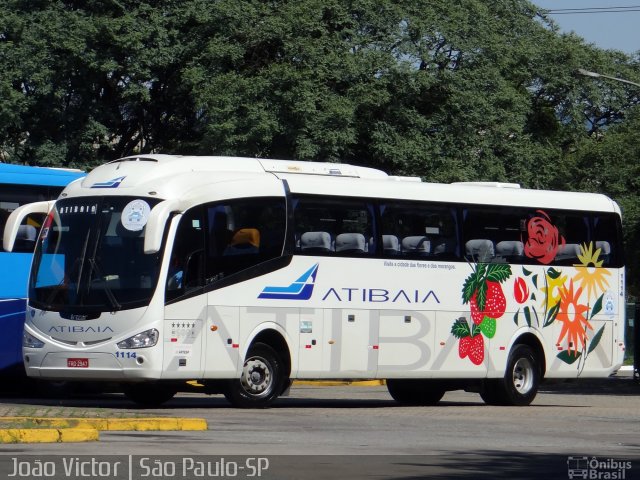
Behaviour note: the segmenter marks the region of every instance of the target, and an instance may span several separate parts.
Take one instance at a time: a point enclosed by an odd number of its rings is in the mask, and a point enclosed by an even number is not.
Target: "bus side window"
[[[621,229],[617,215],[613,214],[596,214],[593,218],[593,231],[592,238],[594,242],[593,252],[595,257],[596,251],[598,254],[598,261],[602,263],[601,267],[618,267],[622,265],[621,244]]]
[[[524,253],[524,241],[526,241],[527,210],[516,208],[474,206],[463,209],[464,226],[465,256],[469,261],[485,263],[528,263]]]
[[[558,230],[558,247],[554,262],[555,264],[569,266],[581,263],[579,257],[584,246],[588,246],[591,239],[589,229],[589,218],[586,214],[578,212],[561,212],[551,216],[551,218]]]
[[[434,203],[418,202],[391,202],[380,206],[383,249],[383,256],[402,256],[410,258],[448,261],[460,259],[456,209]]]
[[[373,219],[374,215],[373,205],[362,200],[343,198],[331,198],[321,199],[303,196],[294,200],[294,222],[296,251],[304,254],[317,255],[362,256],[375,254],[377,246]]]
[[[207,205],[207,224],[206,281],[208,285],[223,278],[254,266],[280,255],[283,251],[286,218],[284,198],[273,198],[257,197]]]

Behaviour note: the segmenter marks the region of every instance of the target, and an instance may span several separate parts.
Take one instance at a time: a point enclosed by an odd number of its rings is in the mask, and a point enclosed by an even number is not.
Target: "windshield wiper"
[[[116,310],[121,310],[122,306],[117,300],[111,289],[108,285],[108,279],[104,275],[102,270],[94,258],[88,258],[93,271],[94,269],[102,281],[103,286],[104,284],[104,290],[107,297],[111,303],[112,307]],[[90,281],[91,275],[89,275],[89,283]]]

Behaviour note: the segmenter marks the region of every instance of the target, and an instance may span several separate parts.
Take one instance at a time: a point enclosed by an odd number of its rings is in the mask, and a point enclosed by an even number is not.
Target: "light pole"
[[[604,78],[620,82],[625,83],[636,86],[636,87],[640,87],[640,84],[635,82],[620,78],[603,74],[597,73],[580,68],[576,70],[578,74],[594,78]]]

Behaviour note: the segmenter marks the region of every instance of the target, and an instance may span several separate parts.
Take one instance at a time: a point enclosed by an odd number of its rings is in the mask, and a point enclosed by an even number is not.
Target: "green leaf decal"
[[[536,320],[536,324],[539,328],[540,322],[536,309],[532,306],[531,309],[532,310]]]
[[[519,314],[520,310],[518,309],[516,313],[515,313],[513,318],[515,325],[518,325],[519,318]]]
[[[453,336],[459,339],[465,337],[470,336],[470,332],[468,322],[463,318],[458,318],[454,323],[451,328],[451,332]]]
[[[557,358],[568,364],[572,364],[581,356],[581,352],[569,353],[568,349],[563,351],[558,354],[557,353]]]
[[[596,301],[593,307],[590,318],[592,318],[602,310],[602,306],[603,298],[604,294],[602,294]]]
[[[538,275],[536,274],[537,275],[533,275],[532,279],[532,283],[533,283],[535,288],[538,288],[537,283]]]
[[[527,305],[524,309],[524,313],[526,322],[529,327],[531,327],[531,318],[530,309]]]
[[[468,276],[463,285],[462,296],[464,304],[468,303],[473,295],[480,286],[485,283],[484,279],[487,267],[486,264],[478,264],[475,270]]]
[[[469,303],[470,300],[477,287],[475,279],[475,274],[471,274],[465,281],[463,286],[462,295],[463,303],[465,304]]]
[[[478,287],[476,300],[479,310],[482,311],[484,310],[486,301],[487,285],[484,281]]]
[[[555,320],[559,311],[560,305],[559,301],[558,303],[554,305],[551,309],[548,310],[545,322],[543,326],[544,327],[546,327],[552,324]]]
[[[536,300],[536,296],[535,293],[532,293],[530,297],[530,299],[534,301]]]
[[[594,336],[591,340],[588,348],[587,355],[593,351],[598,345],[603,335],[605,326],[603,325]]]
[[[510,265],[506,264],[490,264],[487,270],[487,274],[486,278],[487,280],[501,283],[508,279],[511,275],[511,269]]]
[[[550,268],[547,270],[547,274],[550,278],[555,280],[556,279],[560,277],[561,273],[560,271],[554,269],[554,268]]]
[[[496,332],[496,319],[485,316],[480,326],[481,331],[486,337],[490,339],[494,337]]]
[[[471,334],[472,337],[474,337],[480,334],[481,332],[481,325],[474,324]]]

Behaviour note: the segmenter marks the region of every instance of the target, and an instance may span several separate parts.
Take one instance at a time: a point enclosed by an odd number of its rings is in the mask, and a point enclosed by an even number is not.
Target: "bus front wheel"
[[[224,393],[225,397],[233,406],[241,408],[264,408],[270,405],[284,390],[285,377],[283,371],[283,364],[277,352],[267,344],[257,342],[249,351],[244,362],[240,378],[229,382]]]
[[[124,393],[127,398],[137,404],[143,407],[157,407],[174,397],[177,392],[177,387],[170,385],[164,385],[160,383],[150,383],[145,382],[141,383],[135,383],[127,384],[123,386]]]
[[[538,360],[534,351],[530,346],[523,344],[518,344],[512,350],[509,356],[505,376],[501,379],[490,379],[485,381],[481,396],[485,403],[493,405],[527,406],[533,401],[538,392],[541,374]]]

